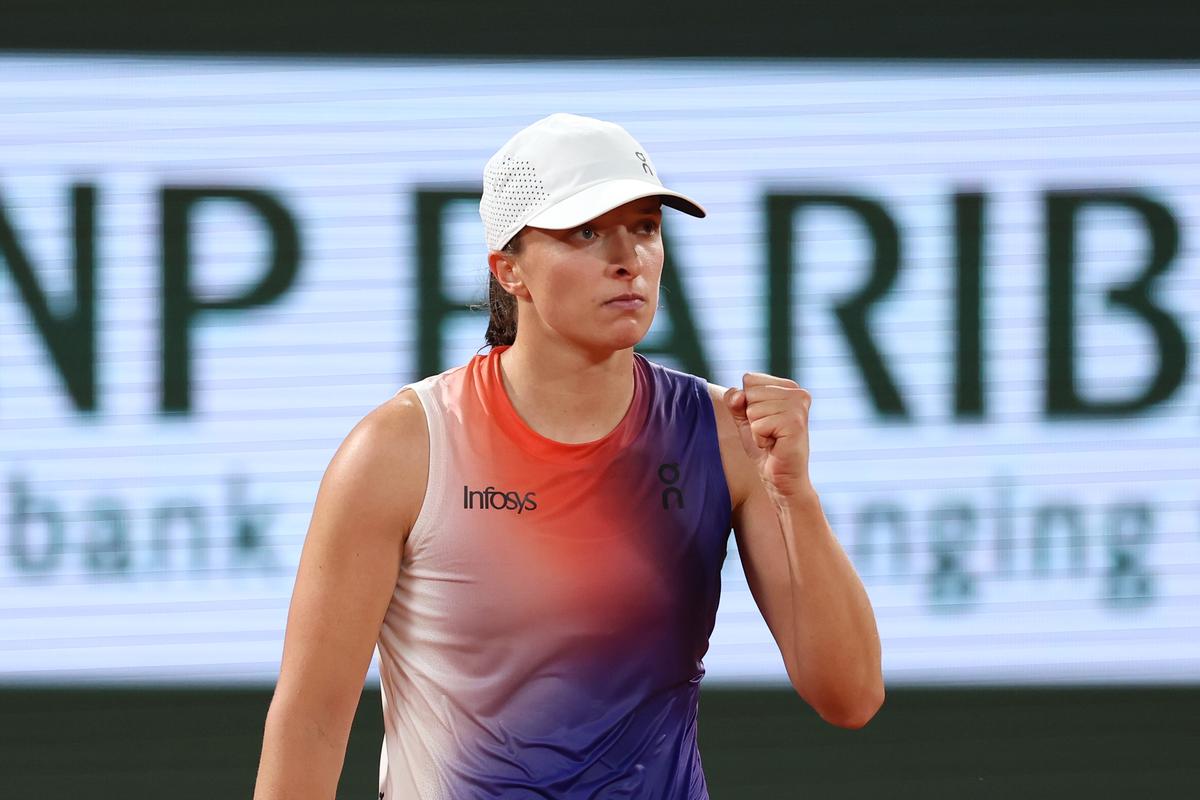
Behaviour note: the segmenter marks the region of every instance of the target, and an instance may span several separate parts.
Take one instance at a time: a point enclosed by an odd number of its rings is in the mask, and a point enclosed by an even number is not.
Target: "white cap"
[[[645,149],[619,125],[573,114],[557,113],[537,121],[514,135],[486,164],[480,209],[489,250],[500,250],[525,226],[562,230],[580,225],[634,199],[659,196],[663,204],[700,218],[707,214],[700,205],[683,194],[664,188]]]

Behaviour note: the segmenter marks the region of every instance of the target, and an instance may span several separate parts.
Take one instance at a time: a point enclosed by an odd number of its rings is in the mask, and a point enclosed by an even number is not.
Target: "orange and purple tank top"
[[[713,405],[704,381],[634,356],[635,393],[624,419],[604,438],[581,444],[563,444],[538,435],[519,417],[505,393],[497,348],[461,366],[411,385],[427,417],[430,445],[428,489],[404,549],[399,576],[378,641],[385,729],[379,796],[385,800],[472,800],[487,798],[638,798],[697,800],[708,796],[697,745],[699,687],[719,599],[720,573],[730,530],[731,504],[719,450]]]

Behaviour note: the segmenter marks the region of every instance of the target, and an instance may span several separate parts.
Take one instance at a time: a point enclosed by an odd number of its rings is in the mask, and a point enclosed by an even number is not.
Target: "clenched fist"
[[[769,494],[778,502],[813,492],[808,468],[809,454],[808,417],[812,399],[810,393],[791,380],[761,373],[745,373],[742,388],[731,388],[723,395],[739,431],[742,444],[748,456],[756,466]]]

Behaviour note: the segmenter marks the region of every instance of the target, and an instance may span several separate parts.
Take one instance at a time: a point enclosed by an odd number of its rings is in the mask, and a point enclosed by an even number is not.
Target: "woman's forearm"
[[[850,561],[831,530],[814,492],[779,508],[779,519],[787,550],[793,595],[794,651],[792,670],[808,701],[829,721],[848,727],[860,727],[872,717],[883,701],[880,640],[869,597]]]
[[[253,800],[331,800],[335,797],[338,782],[343,765],[349,733],[349,724],[330,721],[321,714],[293,703],[279,702],[278,697],[272,704],[267,716],[262,751]]]

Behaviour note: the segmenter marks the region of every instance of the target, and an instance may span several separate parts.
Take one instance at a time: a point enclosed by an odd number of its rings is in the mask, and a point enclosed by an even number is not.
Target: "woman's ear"
[[[513,255],[503,251],[491,251],[488,256],[488,264],[491,273],[498,283],[510,294],[520,298],[529,299],[530,295],[523,281],[520,269]]]

